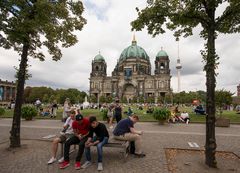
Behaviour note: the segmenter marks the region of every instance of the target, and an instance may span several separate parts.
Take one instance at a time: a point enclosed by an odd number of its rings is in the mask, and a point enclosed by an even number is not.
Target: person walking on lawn
[[[90,123],[88,118],[82,118],[84,117],[80,114],[79,114],[74,118],[76,119],[72,124],[72,126],[74,134],[70,139],[66,141],[64,148],[64,160],[60,165],[60,169],[63,169],[69,166],[69,154],[70,146],[74,144],[78,144],[79,145],[79,149],[76,157],[75,168],[75,169],[79,169],[81,168],[81,164],[80,162],[82,157],[83,151],[84,153],[85,144],[88,138],[89,133]]]
[[[93,146],[97,146],[98,158],[98,165],[97,169],[98,171],[102,171],[103,170],[102,159],[103,147],[107,142],[108,144],[109,134],[106,127],[103,123],[97,121],[96,117],[95,116],[91,116],[89,119],[91,125],[90,130],[90,134],[86,143],[85,144],[85,151],[86,159],[87,161],[80,167],[84,169],[91,165],[91,160],[90,147]],[[95,136],[92,135],[95,134]]]

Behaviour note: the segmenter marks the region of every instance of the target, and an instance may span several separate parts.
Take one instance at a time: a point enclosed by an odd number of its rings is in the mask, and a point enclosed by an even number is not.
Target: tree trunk
[[[15,147],[19,147],[21,146],[20,137],[20,132],[21,114],[21,109],[23,101],[24,88],[26,72],[28,58],[27,60],[29,45],[30,44],[26,43],[23,46],[23,47],[19,69],[17,77],[17,91],[15,105],[14,113],[13,117],[12,126],[10,133],[10,147],[14,148]]]
[[[208,47],[206,66],[205,65],[206,75],[206,83],[207,91],[206,110],[206,114],[207,112],[206,119],[206,135],[205,154],[205,163],[210,167],[216,167],[217,165],[215,155],[217,144],[216,146],[215,131],[215,88],[216,84],[215,73],[216,58],[215,49],[215,34],[214,21],[213,24],[209,27],[208,34],[207,49]]]

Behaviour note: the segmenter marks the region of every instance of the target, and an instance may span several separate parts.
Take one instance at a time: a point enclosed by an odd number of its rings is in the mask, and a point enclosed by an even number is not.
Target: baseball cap
[[[76,115],[75,119],[77,120],[75,121],[79,121],[83,119],[83,116],[81,114],[77,114],[79,115]]]

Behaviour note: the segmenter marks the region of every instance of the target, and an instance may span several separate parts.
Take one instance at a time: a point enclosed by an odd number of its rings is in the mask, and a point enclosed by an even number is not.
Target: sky
[[[62,59],[56,62],[48,58],[43,62],[30,58],[29,62],[30,66],[29,71],[32,76],[26,83],[27,86],[45,86],[55,88],[76,88],[82,91],[88,92],[89,88],[89,80],[91,69],[91,63],[95,56],[100,52],[107,64],[107,75],[110,76],[119,58],[121,53],[126,47],[130,46],[133,36],[131,29],[130,22],[137,18],[136,7],[142,8],[146,7],[146,0],[92,0],[83,0],[85,9],[84,17],[88,20],[82,31],[75,32],[78,38],[78,43],[70,48],[62,48]],[[204,45],[205,41],[199,36],[200,26],[194,30],[194,35],[187,38],[181,38],[179,44],[179,56],[181,60],[182,67],[181,72],[181,91],[189,91],[206,90],[206,85],[205,73],[203,70],[204,63],[201,56],[200,51],[204,49]],[[225,89],[236,93],[237,86],[240,82],[240,77],[239,73],[240,65],[239,59],[240,51],[240,34],[223,35],[223,34],[218,36],[216,43],[216,51],[219,57],[219,65],[217,71],[217,89]],[[159,35],[154,38],[148,34],[146,29],[135,33],[138,46],[142,47],[149,55],[152,67],[152,75],[154,68],[154,61],[157,54],[162,48],[166,51],[170,59],[171,81],[171,88],[177,93],[177,78],[176,65],[178,54],[178,44],[170,31],[167,31],[165,34]],[[12,50],[5,50],[0,47],[0,79],[11,81],[15,80],[14,76],[15,72],[14,66],[19,67],[19,55]],[[220,13],[226,6],[221,6],[217,12]]]

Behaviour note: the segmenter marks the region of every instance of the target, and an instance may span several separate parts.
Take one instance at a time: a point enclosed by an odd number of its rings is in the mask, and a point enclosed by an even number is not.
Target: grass
[[[151,114],[147,114],[146,112],[146,108],[145,108],[142,110],[138,110],[136,107],[132,106],[131,107],[133,111],[133,112],[137,114],[142,122],[155,121],[156,121]],[[196,115],[192,110],[190,107],[179,108],[180,111],[184,111],[184,110],[188,112],[190,116],[191,122],[196,122],[203,123],[207,120],[205,120],[205,115]],[[236,112],[234,111],[223,111],[222,117],[224,117],[229,118],[231,123],[240,123],[240,114],[236,114]],[[100,110],[94,109],[85,109],[80,112],[85,116],[89,116],[93,115],[97,117],[97,119],[102,120],[102,118]],[[12,118],[13,116],[13,110],[6,109],[5,112],[6,113],[2,116],[0,117],[5,118]],[[59,119],[59,121],[62,117],[62,109],[58,109],[56,119]],[[51,119],[50,116],[45,117],[43,116],[38,115],[38,116],[34,118],[39,119]],[[127,111],[128,107],[127,105],[123,110],[123,112]],[[123,117],[127,117],[127,115],[123,113]]]

